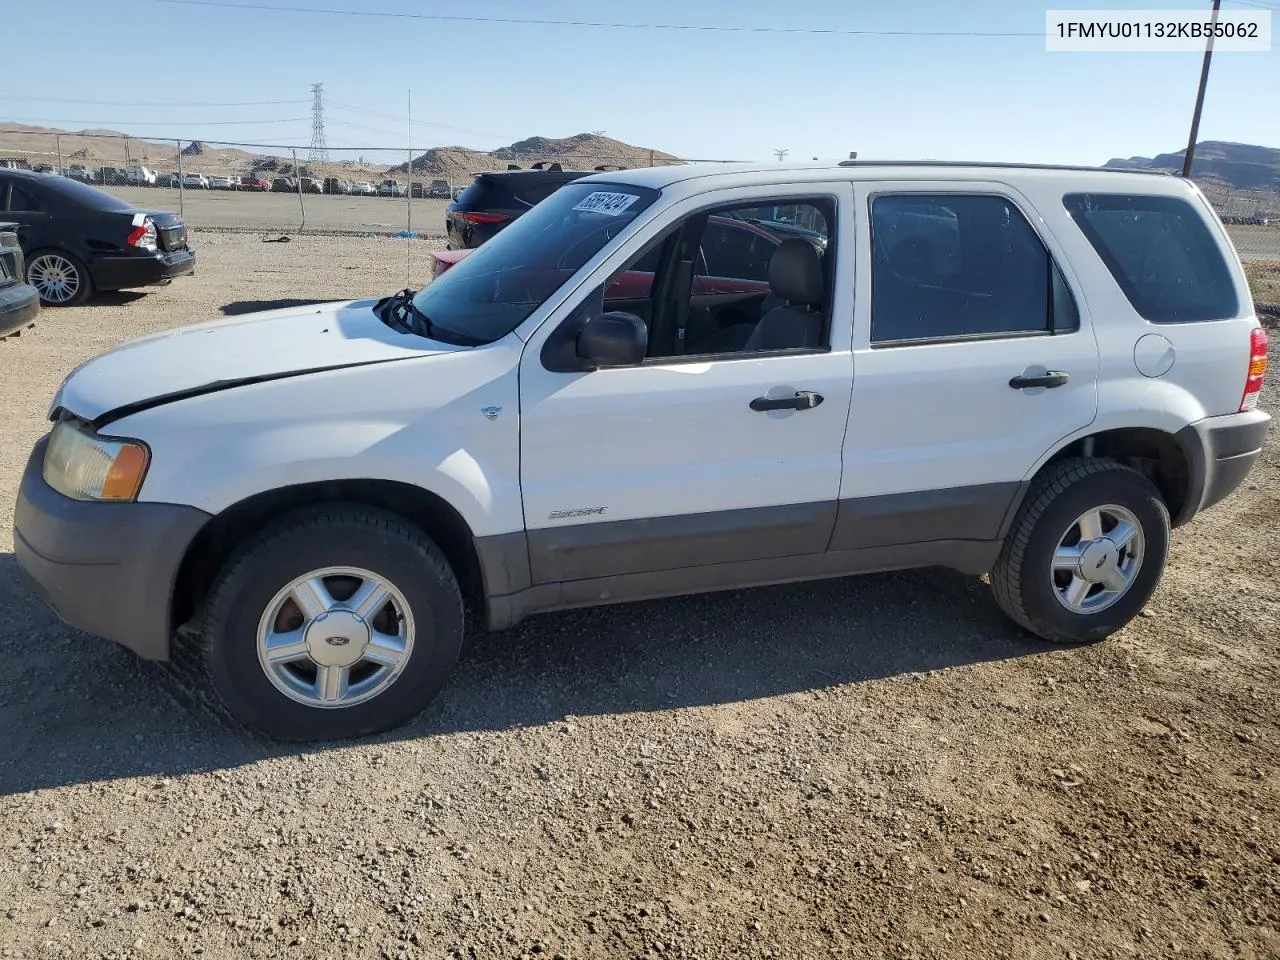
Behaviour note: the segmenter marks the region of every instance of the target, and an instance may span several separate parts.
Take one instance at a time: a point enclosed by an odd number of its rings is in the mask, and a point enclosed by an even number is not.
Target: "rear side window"
[[[39,201],[31,193],[15,183],[12,185],[8,208],[12,212],[40,212],[43,208]],[[0,189],[0,194],[4,193]]]
[[[1095,193],[1065,195],[1064,206],[1101,258],[1135,310],[1147,321],[1155,323],[1184,323],[1235,317],[1240,308],[1231,271],[1201,215],[1191,204],[1179,197]]]
[[[543,180],[518,185],[514,193],[518,199],[531,206],[542,201],[564,186],[567,181]]]
[[[456,203],[461,207],[468,209],[473,209],[479,206],[486,193],[487,184],[485,178],[477,177],[459,194]]]
[[[1068,332],[1078,328],[1079,316],[1069,288],[1045,246],[1016,205],[1005,197],[990,195],[935,194],[885,194],[873,198],[871,211],[872,267],[871,343],[882,346],[913,342],[1019,336]]]

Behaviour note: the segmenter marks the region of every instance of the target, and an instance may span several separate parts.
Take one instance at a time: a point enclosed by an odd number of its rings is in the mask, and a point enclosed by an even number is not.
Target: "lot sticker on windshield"
[[[572,208],[576,211],[601,213],[611,216],[616,216],[622,213],[638,199],[637,195],[609,192],[597,191],[590,194]]]

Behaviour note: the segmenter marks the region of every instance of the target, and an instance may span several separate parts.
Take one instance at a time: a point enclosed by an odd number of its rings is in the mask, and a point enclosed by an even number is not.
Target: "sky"
[[[324,83],[326,140],[335,158],[355,158],[337,147],[425,148],[456,143],[486,151],[532,135],[560,137],[591,131],[692,159],[771,160],[779,148],[792,160],[843,158],[973,160],[1099,164],[1109,158],[1177,151],[1185,146],[1201,68],[1201,53],[1067,53],[1045,51],[1046,4],[1014,0],[786,0],[647,0],[643,3],[604,0],[235,0],[241,8],[145,0],[0,0],[10,36],[30,41],[3,43],[7,68],[0,83],[0,119],[75,130],[103,126],[140,136],[307,146],[311,137],[311,83]],[[1280,0],[1223,0],[1223,10],[1273,9],[1273,48],[1264,54],[1215,51],[1198,139],[1280,145]],[[1029,37],[885,36],[619,28],[450,21],[302,12],[317,9],[707,26],[1035,34]],[[1209,2],[1126,0],[1109,8],[1209,10]],[[53,49],[39,43],[56,8],[57,40]]]

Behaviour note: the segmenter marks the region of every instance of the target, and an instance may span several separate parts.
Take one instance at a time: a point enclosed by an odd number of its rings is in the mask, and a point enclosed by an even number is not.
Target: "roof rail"
[[[863,159],[840,160],[838,165],[844,167],[873,166],[906,167],[961,167],[1054,170],[1120,173],[1142,173],[1156,175],[1168,175],[1162,170],[1143,168],[1135,169],[1100,166],[989,161],[877,160]]]

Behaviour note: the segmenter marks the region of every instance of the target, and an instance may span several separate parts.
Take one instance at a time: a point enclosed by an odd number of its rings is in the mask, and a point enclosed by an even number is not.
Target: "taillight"
[[[458,215],[463,221],[474,224],[495,224],[507,221],[509,218],[505,215],[475,212],[462,212]]]
[[[148,217],[142,225],[133,228],[126,239],[126,243],[131,246],[146,250],[153,251],[157,250],[157,235],[154,222]]]
[[[1243,395],[1239,408],[1241,412],[1254,409],[1258,403],[1268,362],[1268,340],[1265,330],[1260,327],[1254,329],[1251,334],[1251,349]]]

